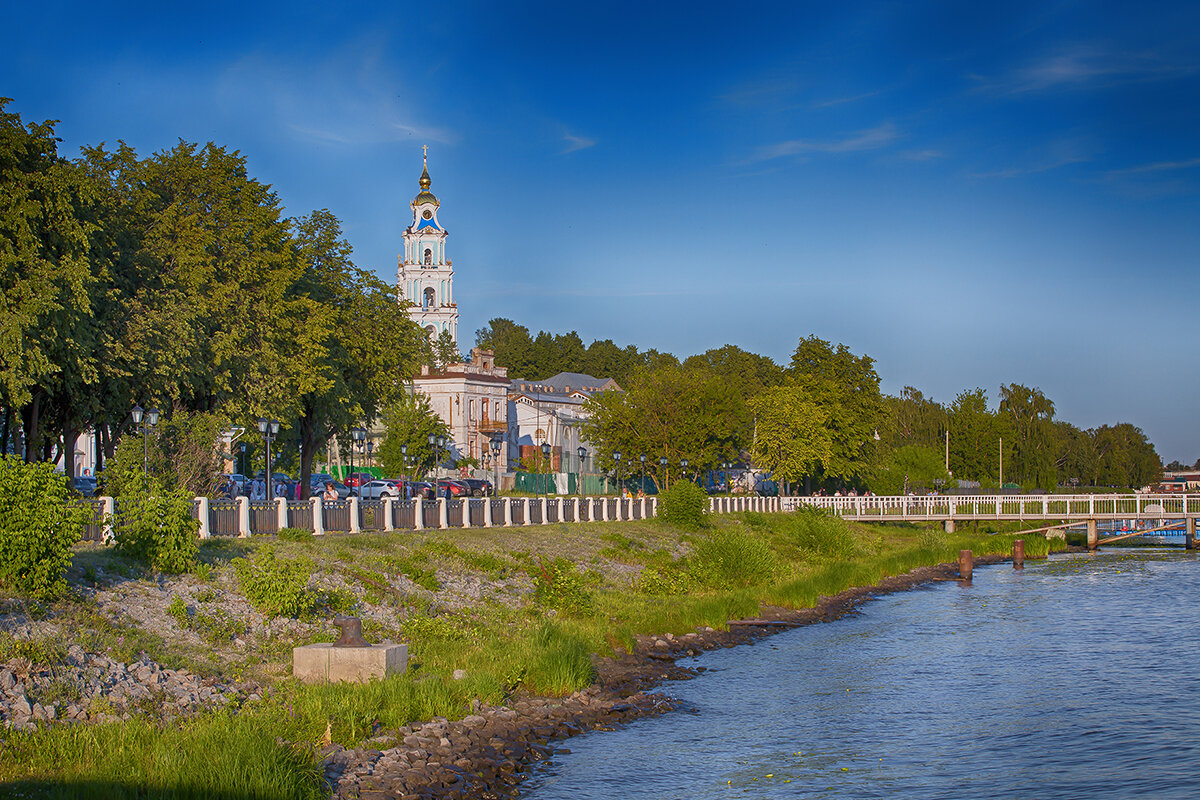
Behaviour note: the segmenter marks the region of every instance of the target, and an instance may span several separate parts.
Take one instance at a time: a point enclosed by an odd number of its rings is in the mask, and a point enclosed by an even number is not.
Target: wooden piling
[[[1013,565],[1014,569],[1023,569],[1025,556],[1025,544],[1023,539],[1018,539],[1013,541],[1012,554]]]
[[[1091,519],[1087,521],[1087,546],[1088,550],[1095,550],[1098,546],[1098,525],[1097,520]]]
[[[959,551],[959,569],[960,577],[964,580],[971,580],[973,569],[973,555],[971,550],[964,549]]]
[[[1196,548],[1195,541],[1196,518],[1188,516],[1185,520],[1185,548],[1188,550],[1193,550]]]

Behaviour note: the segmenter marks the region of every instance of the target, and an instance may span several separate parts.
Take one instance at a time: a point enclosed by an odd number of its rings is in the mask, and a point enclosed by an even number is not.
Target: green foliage
[[[424,554],[416,553],[409,556],[391,556],[384,558],[383,563],[391,575],[404,575],[418,585],[432,592],[440,590],[441,586],[435,570],[426,564]]]
[[[249,558],[236,558],[232,562],[240,589],[250,603],[259,611],[270,616],[300,617],[309,614],[318,607],[320,599],[317,593],[307,586],[314,566],[306,559],[291,560],[278,558],[274,545],[267,545],[262,547]]]
[[[419,392],[404,392],[385,408],[384,417],[387,432],[376,453],[386,473],[393,475],[421,475],[432,466],[434,455],[428,440],[429,435],[451,437],[449,430],[439,416],[433,412],[428,396]],[[405,452],[400,451],[402,446],[406,448]]]
[[[586,586],[585,576],[578,572],[573,562],[560,556],[552,561],[544,558],[539,559],[533,571],[535,586],[534,597],[540,604],[558,611],[567,616],[581,616],[590,613],[594,607],[595,599]]]
[[[168,489],[155,478],[146,479],[136,473],[123,479],[123,492],[117,499],[117,513],[114,527],[117,551],[157,570],[168,573],[182,573],[194,568],[199,547],[198,522],[192,515],[191,499],[183,488]]]
[[[693,530],[703,526],[709,502],[707,495],[698,485],[689,481],[677,481],[666,491],[659,495],[658,516],[664,523],[678,527]]]
[[[285,527],[277,530],[277,536],[280,540],[296,542],[310,542],[313,537],[313,533],[311,529],[292,527]]]
[[[772,581],[777,571],[777,560],[770,547],[760,538],[737,528],[725,528],[714,531],[697,541],[689,563],[691,576],[701,585],[719,589],[734,589],[756,586]]]
[[[949,476],[944,466],[943,454],[932,448],[913,445],[905,445],[892,450],[886,457],[873,484],[879,494],[899,495],[911,488],[923,492],[933,490],[939,485],[938,481],[949,481]]]
[[[180,628],[189,628],[190,618],[187,607],[183,599],[179,595],[175,595],[166,608],[166,612],[176,623]]]
[[[15,456],[0,457],[0,582],[9,589],[39,599],[59,597],[66,589],[65,572],[70,563],[72,547],[80,538],[90,515],[90,510],[72,507],[66,481],[54,472],[53,465],[48,463],[27,464]]]
[[[635,581],[633,587],[636,591],[646,594],[660,596],[682,595],[690,592],[696,583],[690,574],[676,566],[659,567],[655,566],[646,566]]]
[[[32,665],[47,666],[53,666],[62,663],[66,656],[66,648],[59,640],[45,637],[25,638],[16,637],[6,631],[0,631],[0,663],[13,659],[27,659]]]

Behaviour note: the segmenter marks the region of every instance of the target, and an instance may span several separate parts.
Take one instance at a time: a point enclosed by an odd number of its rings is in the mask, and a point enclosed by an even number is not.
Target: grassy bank
[[[794,514],[743,514],[714,518],[702,530],[678,530],[654,520],[454,531],[216,542],[205,545],[200,573],[174,582],[148,575],[104,549],[80,549],[72,572],[73,598],[28,612],[62,632],[41,642],[9,640],[9,654],[49,663],[62,656],[66,638],[125,659],[143,651],[160,663],[224,677],[248,676],[272,687],[266,698],[231,712],[204,713],[181,725],[162,726],[149,719],[6,733],[0,746],[0,781],[10,794],[31,797],[95,796],[304,798],[322,796],[314,747],[325,740],[352,746],[415,720],[469,714],[473,699],[497,705],[515,693],[566,695],[594,679],[591,656],[632,649],[635,634],[682,634],[704,625],[723,629],[729,620],[757,616],[762,605],[809,608],[821,597],[921,566],[954,560],[962,547],[981,554],[1010,552],[1011,534],[943,533],[933,525],[860,525],[806,511]],[[328,616],[348,612],[362,615],[368,640],[408,641],[411,661],[406,675],[364,686],[303,686],[287,678],[292,645],[334,638]],[[1028,557],[1044,556],[1051,546],[1041,536],[1025,536]]]

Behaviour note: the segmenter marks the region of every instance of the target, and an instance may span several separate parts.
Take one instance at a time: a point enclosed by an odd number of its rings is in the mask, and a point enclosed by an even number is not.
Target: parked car
[[[369,473],[361,472],[353,472],[344,481],[347,486],[356,489],[374,480],[374,476]]]
[[[448,487],[451,498],[466,497],[471,496],[472,492],[471,488],[461,481],[452,479],[439,479],[437,482],[437,497],[445,497]]]
[[[471,496],[478,497],[491,496],[493,493],[493,486],[491,482],[485,479],[464,479],[459,482],[466,484],[471,490]]]
[[[78,476],[73,478],[71,488],[73,492],[81,496],[88,497],[92,497],[96,495],[98,486],[96,478],[89,476]]]
[[[335,480],[330,476],[326,474],[313,476],[310,482],[310,496],[314,497],[322,495],[326,488],[326,483],[332,483],[333,487],[337,491],[339,500],[347,499],[351,493],[351,489],[344,484]]]
[[[356,494],[365,499],[380,499],[386,497],[400,497],[403,493],[403,488],[397,481],[385,479],[377,479],[364,484],[356,490]]]
[[[410,481],[409,484],[412,498],[416,498],[420,497],[431,500],[436,499],[437,493],[437,488],[433,483],[425,481]]]

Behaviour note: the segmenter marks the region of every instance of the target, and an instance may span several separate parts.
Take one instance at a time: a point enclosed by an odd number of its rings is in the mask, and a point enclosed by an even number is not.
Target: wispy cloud
[[[1200,168],[1200,158],[1195,158],[1182,161],[1158,162],[1109,171],[1104,176],[1110,179],[1132,176]]]
[[[922,149],[920,150],[909,150],[903,151],[899,154],[902,159],[913,161],[928,161],[943,158],[947,155],[941,151],[930,149]]]
[[[718,95],[718,99],[728,104],[745,107],[775,106],[786,100],[798,90],[798,83],[793,75],[784,74],[742,84],[724,94]]]
[[[1017,94],[1058,89],[1089,88],[1135,82],[1156,80],[1188,74],[1197,71],[1195,65],[1169,63],[1157,54],[1135,53],[1114,53],[1091,47],[1078,46],[1042,57],[999,77],[974,76],[979,83],[977,89],[1005,94]]]
[[[229,107],[255,108],[263,123],[271,123],[296,138],[334,147],[358,146],[413,139],[422,142],[453,143],[458,137],[454,131],[428,123],[405,95],[397,95],[396,88],[408,85],[404,75],[394,74],[379,55],[387,41],[354,42],[328,54],[320,61],[297,61],[278,58],[278,54],[256,53],[244,57],[227,67],[212,87],[217,99]]]
[[[872,91],[856,95],[836,98],[822,102],[816,103],[812,106],[815,109],[821,109],[851,103],[870,98],[879,94],[879,91]]]
[[[784,157],[812,153],[836,154],[878,149],[886,146],[898,138],[898,131],[893,123],[888,122],[843,138],[830,140],[798,139],[790,140],[760,147],[756,149],[749,160],[753,162],[766,161]]]
[[[1095,156],[1097,146],[1087,138],[1070,138],[1054,141],[1036,151],[1027,154],[1025,161],[1008,167],[992,170],[969,173],[967,177],[979,179],[1009,179],[1025,175],[1047,172],[1073,164],[1091,162]]]
[[[595,146],[596,140],[589,138],[565,133],[563,139],[566,143],[565,149],[561,151],[561,155],[589,148]]]

